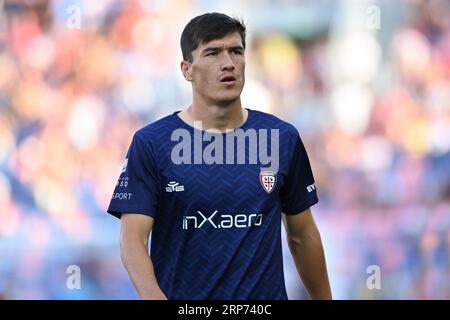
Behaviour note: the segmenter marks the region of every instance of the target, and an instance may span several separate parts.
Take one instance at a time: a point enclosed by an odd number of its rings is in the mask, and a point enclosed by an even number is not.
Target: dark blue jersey
[[[234,132],[210,134],[188,125],[175,113],[157,121],[137,131],[130,147],[109,207],[107,211],[117,217],[122,213],[134,213],[152,216],[155,220],[151,236],[151,256],[159,286],[169,299],[287,299],[283,270],[281,235],[281,212],[289,215],[298,214],[318,202],[312,171],[305,148],[295,127],[271,115],[249,109],[247,121],[238,129],[247,133],[244,145],[238,143],[239,138],[226,140]],[[278,152],[278,164],[268,169],[267,157],[272,155],[272,162]],[[257,144],[251,142],[256,131]],[[280,142],[276,148],[274,143],[273,137]]]

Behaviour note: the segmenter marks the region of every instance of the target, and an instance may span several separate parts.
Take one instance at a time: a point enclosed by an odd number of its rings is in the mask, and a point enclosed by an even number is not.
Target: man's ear
[[[184,77],[186,80],[191,82],[193,79],[191,71],[191,63],[183,60],[181,63],[180,67]]]

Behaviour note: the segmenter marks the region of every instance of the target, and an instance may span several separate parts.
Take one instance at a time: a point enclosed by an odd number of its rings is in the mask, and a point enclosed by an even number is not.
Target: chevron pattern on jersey
[[[137,211],[155,216],[151,242],[151,255],[159,285],[170,299],[287,299],[283,271],[281,243],[281,206],[297,209],[312,205],[317,202],[316,192],[308,192],[305,187],[314,183],[309,163],[297,131],[293,126],[271,115],[250,110],[248,119],[240,129],[278,129],[280,138],[279,145],[279,167],[274,188],[270,193],[266,192],[260,183],[260,170],[265,167],[259,160],[257,164],[174,164],[171,159],[171,150],[179,141],[171,141],[171,134],[175,129],[184,128],[193,135],[195,130],[186,124],[174,113],[138,131],[128,155],[128,171],[121,175],[121,179],[128,179],[127,192],[138,194],[138,199],[113,199],[108,209],[110,213]],[[115,195],[126,191],[120,187],[116,187]],[[157,208],[152,212],[144,212],[149,208]],[[266,148],[271,152],[270,143]],[[202,142],[204,147],[210,142]]]

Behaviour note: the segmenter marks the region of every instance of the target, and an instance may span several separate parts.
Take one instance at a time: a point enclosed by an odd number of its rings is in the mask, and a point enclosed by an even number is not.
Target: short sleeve
[[[317,194],[313,175],[307,153],[299,135],[297,133],[287,175],[280,192],[281,206],[282,212],[288,215],[295,215],[307,209],[318,202]]]
[[[145,142],[142,137],[136,133],[134,136],[114,191],[107,212],[119,218],[121,217],[121,213],[137,213],[155,217],[159,194],[159,187],[156,160],[150,145]]]

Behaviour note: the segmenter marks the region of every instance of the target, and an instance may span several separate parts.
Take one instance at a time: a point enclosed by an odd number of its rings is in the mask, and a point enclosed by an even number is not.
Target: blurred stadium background
[[[244,106],[273,113],[295,124],[300,132],[310,156],[321,202],[313,208],[323,238],[333,293],[336,299],[450,299],[450,2],[446,0],[414,1],[314,0],[304,1],[282,0],[230,0],[226,1],[184,0],[123,1],[111,0],[12,1],[0,0],[0,297],[4,299],[133,299],[137,297],[119,258],[119,221],[105,212],[131,138],[135,130],[156,119],[187,106],[190,100],[190,86],[181,78],[179,39],[183,27],[195,15],[211,11],[218,11],[243,18],[248,25],[247,81],[243,96]],[[285,249],[286,282],[290,299],[306,298],[288,253]],[[67,290],[68,265],[78,265],[81,269],[81,290]],[[370,265],[380,266],[381,289],[369,290],[366,284]]]

